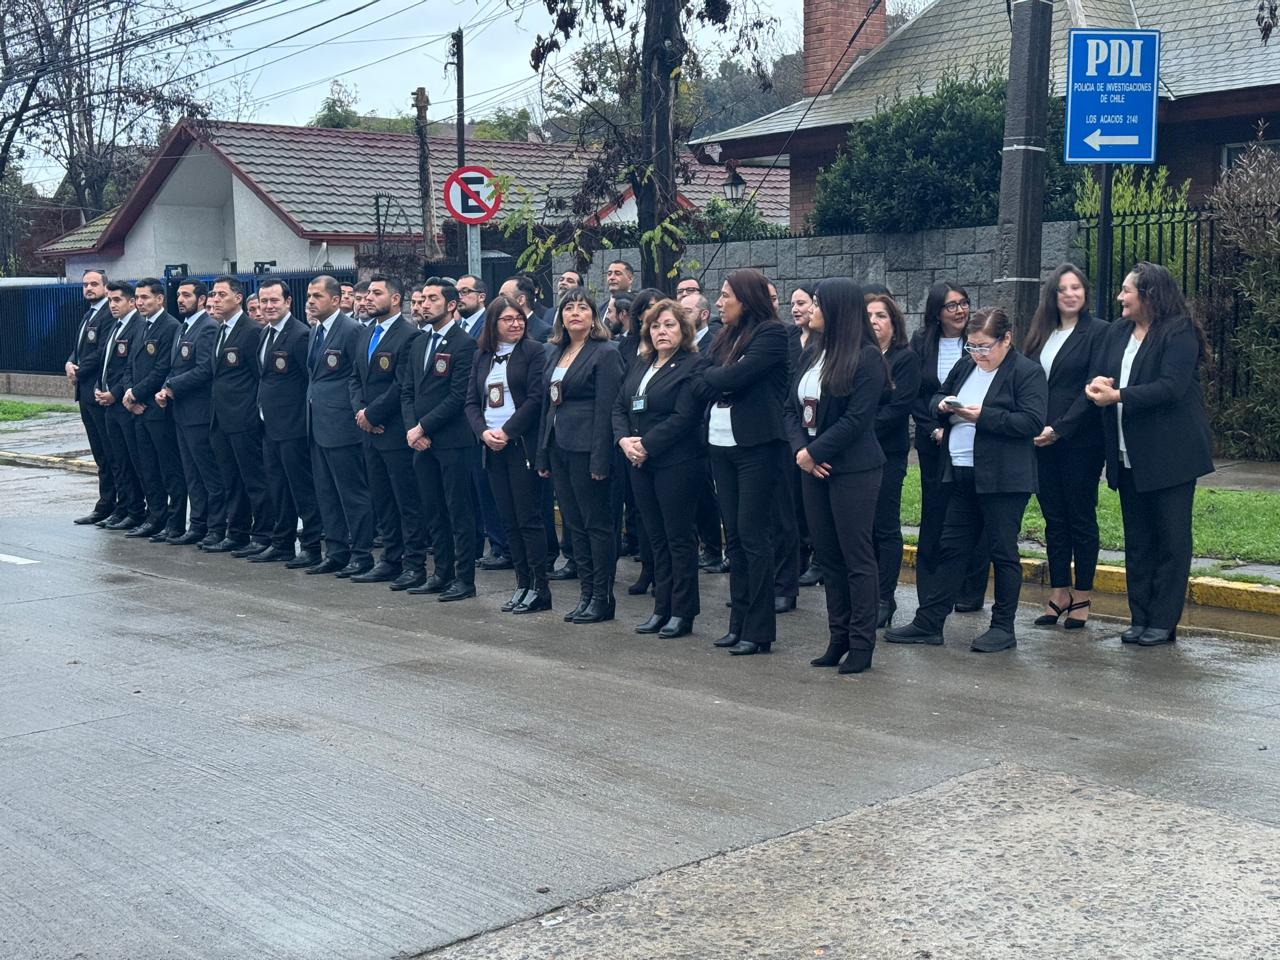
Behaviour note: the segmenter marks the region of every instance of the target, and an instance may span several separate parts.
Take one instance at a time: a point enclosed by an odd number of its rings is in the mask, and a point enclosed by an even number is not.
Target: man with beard
[[[487,289],[482,279],[472,275],[464,275],[457,280],[457,287],[459,298],[459,322],[473,339],[478,339],[483,329],[486,309]]]
[[[133,531],[145,522],[146,507],[138,469],[138,455],[132,421],[133,416],[120,402],[129,386],[129,360],[141,323],[134,306],[134,288],[129,284],[114,280],[106,285],[107,307],[114,322],[105,328],[106,336],[94,399],[105,411],[107,449],[111,457],[111,471],[116,484],[118,500],[123,508],[123,518],[105,525],[106,529]]]
[[[414,288],[411,292],[410,299],[411,307],[410,312],[410,316],[414,326],[419,328],[423,325],[424,321],[422,313],[422,307],[424,295],[420,288]]]
[[[114,321],[107,305],[105,272],[90,269],[83,272],[82,279],[82,294],[88,306],[81,322],[74,347],[65,364],[65,374],[72,385],[98,473],[99,497],[90,513],[73,520],[78,525],[96,524],[103,525],[124,519],[124,506],[117,503],[117,491],[111,468],[111,459],[107,446],[106,409],[94,400],[95,387],[99,380],[107,334]]]

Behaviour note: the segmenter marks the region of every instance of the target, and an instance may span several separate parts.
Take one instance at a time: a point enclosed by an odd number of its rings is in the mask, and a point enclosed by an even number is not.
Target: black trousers
[[[907,451],[887,453],[876,503],[873,535],[878,573],[878,595],[880,604],[893,602],[900,574],[904,548],[904,543],[901,530],[901,499],[903,482],[907,471]]]
[[[111,457],[107,444],[106,411],[102,406],[91,400],[87,402],[82,401],[78,403],[81,419],[85,429],[93,458],[98,470],[99,497],[93,512],[107,515],[115,511],[118,505],[123,509],[124,503],[118,503],[118,495],[112,471]]]
[[[383,541],[382,560],[405,569],[418,570],[425,568],[427,541],[427,526],[418,484],[413,465],[414,451],[406,445],[396,449],[377,448],[366,440],[363,448],[371,503]]]
[[[185,531],[187,519],[187,489],[174,424],[169,416],[158,418],[140,418],[142,427],[138,439],[145,458],[152,459],[160,477],[162,513],[158,518],[169,532],[177,533]]]
[[[1038,499],[1045,522],[1045,534],[1051,587],[1067,588],[1072,586],[1072,563],[1075,567],[1074,586],[1079,591],[1092,591],[1100,546],[1097,509],[1100,476],[1104,460],[1104,452],[1102,446],[1068,447],[1057,443],[1037,449]]]
[[[725,526],[727,554],[729,558],[731,603],[730,632],[737,634],[740,640],[756,643],[772,643],[776,635],[776,617],[774,606],[775,547],[773,542],[774,520],[778,490],[783,484],[781,466],[788,446],[781,440],[750,447],[710,447],[710,457]]]
[[[573,550],[572,541],[566,529],[562,538],[558,535],[555,518],[555,506],[556,502],[554,484],[550,478],[540,478],[540,500],[542,520],[545,531],[547,555],[553,564],[558,555],[562,553],[569,561],[573,561]]]
[[[565,451],[554,444],[554,434],[548,446],[552,476],[562,517],[574,547],[573,557],[578,569],[582,597],[611,597],[616,574],[617,542],[611,509],[611,480],[593,480],[590,473],[590,453]]]
[[[139,461],[136,436],[133,423],[135,418],[121,407],[120,411],[123,416],[108,409],[104,419],[106,431],[106,445],[110,458],[112,475],[115,483],[119,508],[124,510],[128,516],[141,522],[146,514],[146,503],[138,465]]]
[[[310,446],[312,473],[328,557],[360,563],[370,559],[375,530],[375,525],[368,489],[361,443],[326,448],[312,442]]]
[[[973,468],[953,468],[955,480],[949,484],[947,513],[941,535],[940,558],[914,619],[918,625],[939,633],[953,607],[975,550],[984,541],[995,570],[994,598],[991,626],[1012,631],[1022,582],[1021,564],[1017,544],[1029,493],[976,493]]]
[[[779,466],[781,482],[775,492],[776,496],[773,501],[774,593],[775,597],[796,598],[799,593],[799,577],[801,570],[801,542],[797,511],[804,508],[798,501],[799,490],[798,479],[800,472],[789,449],[784,447]]]
[[[797,468],[792,471],[792,496],[795,512],[795,518],[798,541],[798,570],[802,572],[812,559],[813,545],[806,514],[803,496],[801,479],[804,473]],[[795,466],[793,457],[788,462],[788,466]]]
[[[639,508],[631,483],[632,473],[630,463],[616,444],[612,452],[612,470],[610,482],[610,502],[618,545],[617,550],[619,555],[630,555],[633,550],[640,558],[643,567],[652,569],[653,559],[653,550],[646,530],[643,512]]]
[[[702,460],[703,468],[703,476],[698,480],[697,493],[696,527],[703,550],[715,556],[722,555],[723,550],[721,514],[709,460]]]
[[[208,423],[188,426],[176,425],[176,437],[185,479],[190,507],[189,529],[198,532],[226,536],[226,494],[223,479],[210,438],[210,429]]]
[[[921,518],[918,537],[916,574],[918,600],[921,604],[935,590],[931,580],[939,564],[941,555],[941,538],[953,485],[941,482],[942,462],[940,448],[928,436],[917,433],[917,452],[919,463],[921,486]],[[991,558],[986,548],[986,541],[979,530],[975,549],[961,579],[955,601],[973,606],[981,606],[984,601],[991,562]]]
[[[266,481],[262,457],[262,430],[260,422],[255,421],[248,430],[227,433],[215,424],[210,430],[210,439],[222,472],[224,487],[227,492],[227,539],[240,543],[246,543],[250,540],[265,544],[270,542],[275,515]]]
[[[276,440],[263,437],[263,458],[275,513],[271,537],[272,547],[292,553],[296,539],[304,551],[319,552],[321,544],[323,529],[313,481],[309,440],[305,437]],[[298,532],[299,518],[302,523],[302,532]]]
[[[471,474],[472,465],[479,453],[474,446],[446,449],[431,448],[414,452],[413,465],[418,482],[419,494],[434,551],[434,573],[449,583],[457,580],[469,586],[475,583],[475,522]]]
[[[473,514],[475,521],[476,556],[483,556],[486,537],[494,554],[509,554],[509,535],[495,500],[486,471],[481,461],[483,457],[477,456],[474,460],[472,476],[473,504]]]
[[[690,493],[705,475],[706,461],[699,458],[663,467],[643,466],[639,468],[629,467],[631,484],[652,552],[655,603],[654,614],[662,618],[679,617],[692,619],[700,613],[698,570],[698,545],[694,525],[697,501]]]
[[[875,627],[878,610],[878,575],[873,534],[882,470],[878,467],[872,470],[833,474],[824,481],[802,472],[801,487],[804,508],[813,538],[814,558],[823,571],[830,641],[834,644],[856,650],[873,650],[875,645]]]
[[[542,491],[541,479],[532,465],[534,454],[522,440],[513,440],[500,453],[485,449],[483,453],[484,467],[492,496],[504,527],[509,533],[507,546],[516,574],[517,588],[546,588],[547,542],[541,513]]]
[[[1134,488],[1131,470],[1121,468],[1118,488],[1120,497],[1125,543],[1127,594],[1133,624],[1160,629],[1173,629],[1180,620],[1184,608],[1192,555],[1192,513],[1196,481],[1156,490],[1139,492]]]
[[[130,427],[133,433],[136,465],[146,504],[146,518],[148,522],[163,526],[167,520],[168,507],[164,479],[158,453],[151,443],[145,421],[141,415],[131,415]]]

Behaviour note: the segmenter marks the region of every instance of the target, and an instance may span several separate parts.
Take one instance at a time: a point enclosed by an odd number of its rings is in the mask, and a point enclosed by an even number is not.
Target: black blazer
[[[170,403],[176,424],[185,427],[204,427],[207,431],[212,415],[212,397],[213,355],[220,326],[207,312],[202,311],[184,333],[181,326],[175,337],[175,347],[168,378],[165,383],[174,396]]]
[[[430,369],[426,369],[426,357],[432,340],[430,331],[415,339],[407,350],[403,350],[397,377],[401,392],[402,415],[406,432],[418,424],[435,447],[446,449],[462,448],[474,445],[476,441],[464,412],[473,364],[477,351],[476,343],[461,325],[455,322],[438,346]]]
[[[148,330],[146,320],[140,317],[141,323],[138,330],[138,342],[131,354],[130,386],[135,400],[146,408],[140,416],[145,420],[162,420],[170,416],[168,408],[161,408],[155,403],[154,396],[162,387],[168,376],[171,365],[175,339],[180,328],[179,321],[163,310],[152,321]]]
[[[917,448],[926,443],[932,446],[933,441],[930,435],[937,425],[938,413],[932,399],[941,388],[942,384],[937,375],[939,337],[931,334],[921,327],[911,337],[909,347],[920,359],[920,380],[916,400],[910,411],[916,426]],[[962,344],[967,342],[967,335],[961,335]],[[967,355],[962,351],[960,360],[966,359]]]
[[[1128,385],[1120,391],[1123,404],[1123,425],[1135,488],[1141,492],[1184,484],[1213,471],[1212,442],[1199,379],[1200,340],[1189,320],[1177,317],[1149,331],[1139,347],[1131,368]],[[1123,319],[1111,324],[1101,350],[1097,375],[1112,377],[1118,386],[1123,356],[1135,324]],[[1121,466],[1118,438],[1117,407],[1113,405],[1102,409],[1108,484],[1117,488]]]
[[[261,365],[258,398],[266,438],[276,442],[307,437],[307,405],[308,373],[306,367],[310,330],[307,324],[290,315],[268,351]],[[270,327],[263,327],[260,331],[258,354],[262,356],[262,347],[270,333]]]
[[[731,422],[737,446],[753,446],[786,439],[783,410],[788,383],[792,341],[785,327],[779,321],[765,321],[754,333],[746,349],[736,362],[722,365],[712,362],[701,366],[694,386],[695,396],[704,403],[727,402],[731,404]]]
[[[887,383],[881,396],[875,424],[877,438],[884,453],[889,454],[905,454],[910,448],[910,413],[918,398],[921,380],[921,363],[919,355],[908,347],[891,346],[884,356],[889,366],[892,383]]]
[[[632,412],[632,401],[638,391],[640,382],[651,365],[652,357],[637,357],[624,379],[615,401],[612,417],[615,444],[624,437],[639,437],[648,455],[642,469],[667,467],[707,456],[701,428],[707,404],[694,396],[693,383],[698,369],[708,361],[697,352],[678,351],[654,374],[646,387],[644,412]]]
[[[1037,469],[1033,440],[1044,428],[1047,406],[1047,381],[1040,365],[1011,348],[995,374],[982,405],[982,411],[975,426],[974,454],[975,488],[978,493],[1035,493],[1037,489]],[[956,394],[977,366],[967,354],[959,361],[932,400],[936,421],[945,429],[941,444],[942,468],[941,479],[945,482],[954,480],[949,449],[951,415],[936,411],[943,397]]]
[[[506,363],[507,384],[516,411],[501,427],[510,441],[521,440],[536,450],[542,403],[541,387],[544,380],[546,353],[544,345],[528,336],[526,327],[526,336],[517,342]],[[493,365],[494,353],[479,352],[473,365],[472,384],[465,405],[465,412],[473,432],[478,440],[487,428],[484,411],[487,400],[485,389],[485,382]]]
[[[1060,436],[1053,446],[1080,447],[1096,447],[1103,443],[1101,411],[1084,395],[1084,388],[1092,378],[1101,361],[1101,351],[1110,325],[1105,321],[1094,318],[1086,311],[1082,311],[1073,332],[1063,343],[1054,360],[1048,380],[1048,405],[1047,424]],[[1041,349],[1026,355],[1039,363]]]
[[[362,444],[365,432],[356,425],[351,407],[351,385],[354,365],[360,342],[367,330],[359,321],[339,310],[335,315],[312,363],[312,349],[322,330],[322,324],[317,324],[309,327],[306,351],[309,380],[307,421],[312,441],[318,446],[329,449]]]
[[[803,406],[798,394],[798,388],[812,351],[807,350],[803,361],[798,364],[789,389],[785,414],[790,444],[793,454],[805,448],[816,463],[829,463],[834,473],[851,473],[873,469],[884,464],[886,459],[877,439],[875,430],[877,409],[886,385],[885,364],[878,346],[864,343],[860,351],[850,394],[838,396],[824,390],[819,399],[815,436],[810,437],[803,425]]]
[[[397,372],[402,358],[422,335],[410,320],[402,315],[390,324],[370,357],[369,347],[376,324],[365,329],[357,340],[350,386],[350,397],[353,414],[364,409],[366,419],[375,426],[383,427],[383,433],[364,433],[364,441],[377,449],[396,450],[405,448],[405,435],[410,427],[404,420],[401,391],[397,378]]]
[[[553,406],[550,399],[550,387],[556,364],[569,344],[567,337],[547,355],[542,388],[542,404],[537,461],[538,469],[549,469],[548,443],[554,442],[561,450],[590,453],[589,473],[606,478],[610,473],[613,443],[612,410],[623,376],[622,360],[615,342],[589,339],[567,370],[561,383],[561,404]]]
[[[228,434],[250,431],[260,422],[257,401],[259,377],[258,357],[261,329],[243,312],[238,315],[234,328],[220,350],[212,358],[213,377],[212,382],[213,411],[212,424]],[[220,339],[222,330],[221,326],[217,332]]]
[[[91,307],[85,312],[74,349],[68,357],[68,361],[77,365],[75,392],[77,401],[94,405],[94,391],[98,386],[102,365],[104,342],[115,322],[103,300],[97,308]]]
[[[135,309],[128,317],[127,323],[116,333],[116,319],[104,329],[108,340],[104,345],[105,350],[110,351],[101,379],[102,387],[113,396],[117,403],[108,406],[108,412],[129,420],[134,416],[122,406],[121,401],[125,393],[132,385],[132,354],[140,345],[139,336],[144,322]]]

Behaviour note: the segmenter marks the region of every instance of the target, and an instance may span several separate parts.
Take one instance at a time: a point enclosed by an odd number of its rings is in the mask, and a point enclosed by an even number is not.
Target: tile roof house
[[[119,207],[43,246],[38,253],[65,259],[68,276],[88,267],[103,267],[116,276],[156,275],[166,263],[187,263],[193,272],[221,271],[234,262],[243,271],[259,260],[276,260],[278,270],[318,268],[322,263],[352,264],[359,244],[376,239],[374,194],[385,198],[387,236],[419,236],[416,137],[402,134],[233,122],[198,125],[184,120],[172,130],[129,196]],[[520,200],[537,219],[562,219],[557,201],[575,192],[592,158],[570,145],[507,141],[468,140],[466,160],[511,178]],[[431,142],[437,225],[448,221],[440,187],[454,164],[456,145],[453,139],[432,137]],[[700,168],[685,197],[685,203],[704,204],[709,184],[724,181],[723,168]],[[775,220],[786,222],[786,181],[767,198]]]
[[[1257,120],[1280,121],[1280,60],[1274,49],[1261,46],[1251,8],[1234,0],[1060,0],[1055,4],[1051,73],[1054,94],[1062,97],[1065,87],[1067,30],[1073,27],[1108,28],[1152,28],[1162,30],[1161,82],[1157,162],[1168,166],[1173,180],[1191,179],[1193,200],[1210,190],[1233,147],[1254,138]],[[800,228],[811,211],[817,171],[832,162],[851,125],[874,115],[881,105],[895,97],[931,92],[946,72],[962,72],[974,66],[1007,66],[1010,32],[1005,4],[988,0],[937,0],[846,69],[825,54],[810,59],[806,46],[806,69],[823,76],[829,67],[837,68],[830,89],[806,83],[806,98],[753,121],[702,138],[693,145],[701,156],[716,162],[789,154],[793,228]],[[862,5],[850,3],[833,4],[831,0],[805,0],[806,45],[810,39],[809,19],[820,18],[847,39],[859,21]]]

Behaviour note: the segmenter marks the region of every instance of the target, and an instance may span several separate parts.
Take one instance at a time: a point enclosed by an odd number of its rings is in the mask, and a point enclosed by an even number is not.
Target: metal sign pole
[[[467,229],[467,254],[468,272],[473,276],[482,278],[481,229],[478,224],[468,224]]]
[[[1100,166],[1100,203],[1098,221],[1096,288],[1095,315],[1102,319],[1110,320],[1112,316],[1113,291],[1111,289],[1111,275],[1113,252],[1113,237],[1112,192],[1113,170],[1112,164],[1105,163]]]

